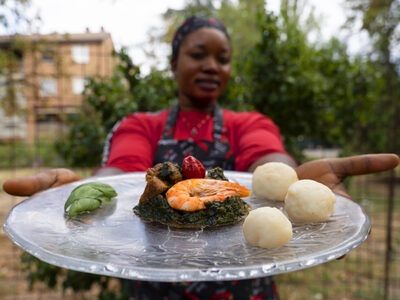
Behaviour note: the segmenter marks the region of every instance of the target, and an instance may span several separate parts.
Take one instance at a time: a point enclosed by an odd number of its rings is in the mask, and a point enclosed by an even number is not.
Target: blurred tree
[[[399,53],[400,37],[400,1],[396,0],[347,0],[348,10],[348,26],[352,27],[359,21],[361,21],[361,29],[367,31],[372,42],[372,48],[370,49],[369,58],[374,65],[375,72],[381,74],[383,83],[381,87],[377,92],[373,113],[369,115],[367,122],[360,129],[358,137],[358,143],[360,151],[369,152],[383,152],[388,151],[400,153],[399,125],[400,119],[400,57]]]
[[[217,11],[216,4],[221,0],[196,0],[192,1],[188,0],[185,0],[185,4],[184,4],[182,9],[169,9],[162,15],[165,23],[166,23],[166,30],[164,34],[159,37],[160,40],[169,44],[172,42],[174,32],[175,32],[179,25],[183,23],[185,19],[193,15],[199,15],[211,17],[215,17]]]
[[[384,83],[377,96],[374,107],[374,112],[369,116],[368,121],[362,128],[358,137],[360,149],[370,152],[392,152],[400,154],[400,141],[399,137],[400,117],[400,28],[400,0],[347,0],[346,3],[350,6],[348,22],[351,27],[361,18],[362,29],[367,31],[372,42],[372,48],[370,54],[370,58],[373,62],[376,71],[383,74],[382,79]],[[387,233],[386,238],[386,251],[384,269],[383,296],[385,300],[390,298],[390,287],[392,284],[392,273],[394,242],[392,234],[394,224],[396,172],[391,170],[388,177],[387,219],[386,226]]]
[[[24,79],[17,76],[15,76],[19,71],[20,63],[23,53],[26,49],[27,44],[17,38],[15,40],[10,46],[6,47],[0,48],[0,86],[2,90],[0,94],[0,110],[1,108],[7,117],[21,112],[21,108],[17,100],[18,89],[20,89]],[[26,28],[30,26],[30,24],[39,17],[29,18],[26,13],[27,10],[30,6],[30,0],[2,0],[0,3],[0,33],[8,35],[12,35],[17,34],[17,30],[21,28]]]
[[[280,128],[288,151],[301,161],[304,141],[316,141],[323,145],[342,145],[353,139],[355,125],[365,124],[366,116],[373,102],[377,80],[369,63],[359,58],[352,58],[347,54],[346,45],[334,38],[327,43],[309,42],[308,37],[312,30],[318,30],[312,11],[309,16],[301,18],[302,7],[297,0],[283,0],[279,17],[267,12],[258,15],[259,32],[262,40],[248,53],[247,59],[240,61],[241,67],[229,89],[224,103],[234,109],[255,109],[270,117]]]
[[[17,29],[25,26],[31,24],[32,20],[25,12],[29,8],[31,4],[31,0],[0,0],[0,28],[2,33],[9,34],[15,34]]]

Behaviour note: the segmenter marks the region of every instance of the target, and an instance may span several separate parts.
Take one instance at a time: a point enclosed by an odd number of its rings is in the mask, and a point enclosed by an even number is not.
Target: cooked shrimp
[[[166,193],[166,199],[171,207],[178,210],[193,211],[201,210],[206,208],[204,202],[219,201],[223,202],[227,197],[235,195],[241,197],[247,197],[251,195],[248,189],[238,184],[228,181],[209,179],[188,179],[179,182],[172,186]]]

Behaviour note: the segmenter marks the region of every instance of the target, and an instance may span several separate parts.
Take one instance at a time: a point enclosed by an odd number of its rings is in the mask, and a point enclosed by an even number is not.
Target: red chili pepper
[[[206,172],[205,168],[201,162],[194,157],[192,156],[188,156],[183,159],[182,168],[182,172],[184,176],[186,179],[195,178],[204,178]]]

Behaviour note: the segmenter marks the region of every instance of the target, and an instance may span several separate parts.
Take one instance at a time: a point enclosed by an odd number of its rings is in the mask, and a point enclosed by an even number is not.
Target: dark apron
[[[158,282],[136,281],[132,287],[132,295],[134,300],[161,300],[166,299],[170,300],[195,299],[254,299],[277,300],[279,299],[275,285],[272,277],[267,277],[263,278],[231,281],[195,282],[176,283]],[[178,141],[173,138],[179,107],[177,105],[172,108],[167,120],[162,137],[159,142],[155,155],[154,164],[169,161],[177,163],[181,165],[183,158],[188,154],[192,155],[201,161],[207,169],[213,168],[219,166],[225,170],[235,170],[234,158],[231,154],[230,147],[228,142],[221,142],[223,122],[222,110],[216,105],[213,114],[213,132],[214,142],[202,140],[200,141],[207,146],[207,150],[205,150],[197,144],[193,139]]]
[[[181,165],[184,157],[187,155],[191,155],[201,161],[207,170],[218,166],[225,170],[235,170],[235,161],[228,142],[222,142],[223,116],[221,108],[217,105],[214,109],[213,116],[213,142],[204,140],[200,140],[201,143],[206,146],[206,150],[197,144],[195,140],[191,139],[177,141],[173,139],[179,109],[179,105],[175,105],[171,110],[168,116],[166,124],[164,128],[163,134],[159,142],[154,158],[154,165],[158,163],[169,161]]]

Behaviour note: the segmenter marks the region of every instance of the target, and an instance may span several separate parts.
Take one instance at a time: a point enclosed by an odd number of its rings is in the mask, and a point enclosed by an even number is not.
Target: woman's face
[[[191,33],[185,38],[180,47],[177,60],[173,61],[171,65],[178,84],[178,90],[180,103],[185,103],[197,107],[201,107],[215,102],[225,89],[230,77],[231,67],[230,63],[231,57],[231,45],[224,33],[217,29],[205,27]]]

